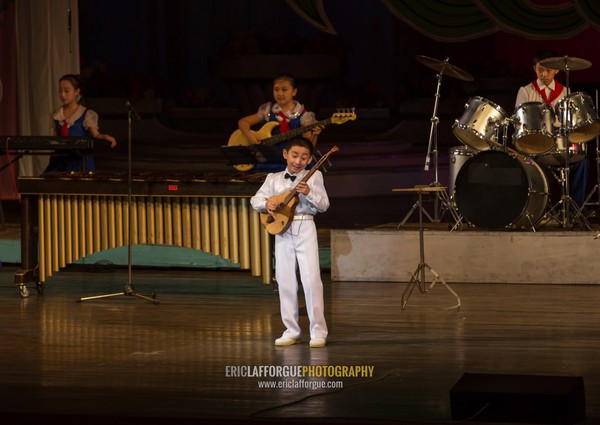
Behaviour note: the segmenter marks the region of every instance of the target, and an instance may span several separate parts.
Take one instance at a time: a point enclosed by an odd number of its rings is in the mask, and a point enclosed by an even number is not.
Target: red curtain
[[[17,98],[16,49],[15,8],[15,3],[11,1],[1,3],[6,7],[0,10],[0,82],[2,83],[3,93],[0,103],[0,135],[18,135]],[[7,166],[8,161],[6,155],[0,155],[0,168],[4,168],[0,173],[0,196],[2,200],[13,200],[18,199],[18,194],[16,189],[17,169],[16,163],[11,166]],[[4,143],[4,139],[0,139],[0,143]]]

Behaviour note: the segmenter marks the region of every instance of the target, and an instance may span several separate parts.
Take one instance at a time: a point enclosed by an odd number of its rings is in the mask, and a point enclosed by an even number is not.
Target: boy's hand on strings
[[[310,189],[309,185],[305,182],[301,181],[295,186],[295,190],[299,193],[300,193],[306,196],[310,193]]]
[[[268,201],[267,199],[265,206],[268,212],[272,214],[273,213],[277,210],[278,206],[278,202],[276,200],[270,199]]]

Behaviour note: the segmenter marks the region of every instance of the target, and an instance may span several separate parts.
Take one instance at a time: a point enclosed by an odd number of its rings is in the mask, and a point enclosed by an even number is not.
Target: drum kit
[[[465,220],[471,225],[490,230],[510,229],[535,230],[537,224],[555,220],[563,227],[573,227],[576,223],[591,231],[590,226],[581,209],[571,198],[569,192],[569,167],[586,158],[587,143],[600,135],[600,120],[590,96],[583,92],[569,92],[569,72],[591,67],[590,61],[565,56],[549,58],[539,62],[542,67],[565,71],[567,95],[553,107],[541,102],[527,102],[518,106],[511,116],[498,104],[479,96],[471,97],[465,105],[465,110],[452,126],[453,134],[465,145],[450,149],[450,170],[449,197],[440,199],[442,203],[457,219],[455,228]],[[433,143],[436,179],[432,185],[437,185],[437,167],[436,112],[442,74],[467,81],[474,80],[469,74],[445,61],[417,55],[418,62],[438,72],[438,88],[426,164],[426,171]],[[561,187],[561,200],[549,208],[550,189],[543,167],[555,176]],[[509,133],[512,146],[508,146]]]

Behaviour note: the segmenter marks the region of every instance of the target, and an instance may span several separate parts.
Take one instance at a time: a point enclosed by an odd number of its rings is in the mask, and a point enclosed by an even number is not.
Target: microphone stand
[[[128,174],[127,178],[128,184],[127,204],[128,208],[127,212],[128,220],[127,230],[128,234],[127,238],[128,258],[128,278],[123,291],[121,292],[93,296],[80,298],[80,302],[88,300],[112,297],[124,295],[127,296],[133,296],[153,302],[155,304],[160,304],[155,293],[147,294],[140,293],[135,290],[132,281],[132,200],[132,117],[140,121],[140,117],[134,109],[130,101],[126,101],[126,105],[128,109]]]
[[[596,137],[596,157],[595,161],[596,165],[596,175],[597,179],[596,184],[592,190],[590,191],[585,200],[584,206],[592,206],[596,207],[596,211],[597,213],[600,206],[600,137],[598,134]],[[596,111],[598,111],[599,104],[598,95],[598,89],[596,89],[595,97],[595,101]],[[591,202],[591,198],[595,195],[597,195],[596,202]]]
[[[568,59],[565,55],[566,94],[565,100],[565,109],[562,115],[559,132],[563,137],[566,146],[564,154],[564,164],[561,170],[561,198],[542,218],[540,222],[549,217],[554,219],[564,228],[573,227],[577,219],[580,226],[589,231],[593,230],[589,222],[582,212],[583,206],[580,208],[570,195],[570,155],[569,151],[570,137],[572,130],[572,125],[574,110],[575,108],[569,98],[571,94],[569,79],[570,71],[568,64]],[[559,210],[557,218],[554,212],[555,210]]]
[[[431,122],[429,139],[427,153],[424,166],[424,171],[429,171],[432,154],[433,155],[434,177],[435,181],[429,184],[430,187],[434,187],[441,188],[442,186],[439,181],[438,164],[438,140],[437,138],[439,119],[437,115],[442,81],[442,76],[449,59],[446,59],[442,68],[437,75],[437,84],[434,105],[433,114],[430,120]],[[454,221],[454,229],[461,223],[462,219],[451,202],[448,193],[443,189],[435,192],[433,217],[426,211],[420,201],[415,202],[411,209],[405,216],[399,224],[398,228],[402,227],[414,212],[419,209],[424,213],[431,222],[440,222],[445,212],[448,212]]]

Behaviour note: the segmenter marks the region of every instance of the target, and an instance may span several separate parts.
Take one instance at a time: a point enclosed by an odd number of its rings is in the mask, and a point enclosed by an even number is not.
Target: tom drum
[[[527,102],[520,105],[515,111],[513,117],[514,132],[512,137],[513,143],[518,152],[528,155],[542,154],[551,150],[554,146],[554,126],[555,116],[551,107],[541,102]]]
[[[561,124],[566,127],[569,132],[569,139],[571,143],[583,143],[591,140],[600,134],[600,121],[591,99],[587,94],[580,92],[575,92],[564,98],[556,104],[556,114]]]
[[[490,142],[498,140],[497,131],[498,126],[503,125],[507,117],[506,112],[498,105],[482,97],[477,96],[470,98],[460,119],[456,119],[453,125],[453,133],[461,142],[477,151],[490,150]]]

